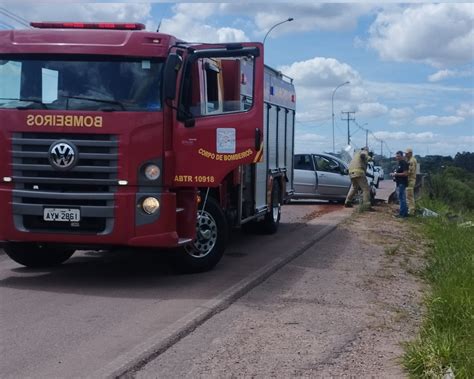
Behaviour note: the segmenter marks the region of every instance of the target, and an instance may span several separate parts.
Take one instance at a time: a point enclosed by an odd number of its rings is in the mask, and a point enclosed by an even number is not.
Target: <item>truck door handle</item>
[[[258,151],[260,149],[261,141],[261,133],[259,128],[256,128],[255,131],[255,149]]]

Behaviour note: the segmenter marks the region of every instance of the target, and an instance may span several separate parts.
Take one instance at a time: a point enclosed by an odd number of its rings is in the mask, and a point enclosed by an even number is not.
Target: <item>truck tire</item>
[[[281,216],[281,193],[280,186],[279,182],[275,181],[272,188],[271,199],[271,208],[269,212],[265,215],[265,219],[261,223],[261,227],[262,231],[266,234],[272,234],[276,233],[278,229]]]
[[[205,205],[205,209],[201,209],[202,203],[198,212],[196,226],[196,238],[192,243],[179,250],[175,256],[175,267],[178,271],[186,273],[196,273],[211,270],[219,262],[223,255],[227,243],[228,235],[228,225],[223,211],[217,201],[209,197]]]
[[[7,244],[4,249],[6,253],[11,259],[20,264],[31,268],[56,266],[64,262],[74,254],[74,250],[56,247],[47,246],[43,246],[33,243],[13,243],[11,244]]]

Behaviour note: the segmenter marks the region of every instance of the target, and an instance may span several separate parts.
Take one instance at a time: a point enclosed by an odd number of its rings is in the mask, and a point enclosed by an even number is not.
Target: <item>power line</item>
[[[3,29],[14,29],[14,27],[13,26],[2,21],[0,21],[0,28]]]
[[[24,22],[29,24],[29,20],[26,19],[21,16],[20,16],[17,14],[10,11],[3,7],[0,7],[0,11],[1,10],[8,13],[17,18],[23,21]]]
[[[18,15],[2,7],[0,7],[0,14],[9,18],[17,23],[27,27],[30,28],[29,21]]]

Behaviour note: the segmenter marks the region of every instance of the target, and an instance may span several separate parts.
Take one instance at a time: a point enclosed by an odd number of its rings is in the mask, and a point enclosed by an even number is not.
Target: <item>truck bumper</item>
[[[196,228],[187,228],[186,235],[181,235],[179,224],[187,222],[183,217],[191,218],[190,213],[195,221],[196,210],[192,207],[178,216],[177,211],[177,195],[171,192],[155,193],[142,193],[132,192],[126,189],[122,189],[114,195],[113,214],[108,215],[107,226],[102,232],[79,231],[72,227],[62,230],[52,230],[44,229],[36,230],[30,229],[21,222],[23,216],[19,214],[24,208],[16,206],[12,196],[11,188],[0,187],[0,245],[12,242],[33,242],[85,246],[127,246],[169,248],[179,246],[182,238],[195,238],[189,235]],[[159,198],[160,206],[159,211],[154,215],[148,215],[141,210],[140,203],[143,198],[152,195]],[[195,191],[188,191],[187,205],[195,203]],[[37,217],[41,217],[40,210],[36,209]]]

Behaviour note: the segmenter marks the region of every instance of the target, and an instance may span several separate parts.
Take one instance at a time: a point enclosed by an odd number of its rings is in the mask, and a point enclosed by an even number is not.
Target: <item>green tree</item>
[[[458,167],[462,168],[469,172],[474,173],[474,153],[470,152],[464,152],[460,153],[458,152],[455,157],[454,160],[454,165]]]

